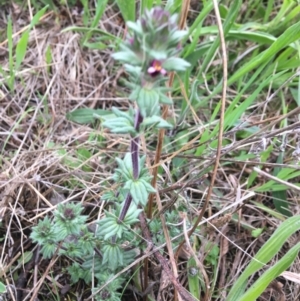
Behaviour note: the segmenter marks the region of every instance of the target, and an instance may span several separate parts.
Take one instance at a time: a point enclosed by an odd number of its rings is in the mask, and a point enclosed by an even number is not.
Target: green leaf
[[[141,112],[141,114],[144,118],[149,117],[150,117],[156,114],[158,107],[159,109],[159,104],[160,96],[156,90],[151,88],[147,89],[148,88],[141,88],[138,94],[136,101]]]
[[[135,66],[128,64],[124,64],[124,67],[127,72],[131,74],[132,78],[140,78],[142,73],[142,68],[139,66]],[[130,83],[131,85],[133,84],[131,83]]]
[[[96,244],[94,236],[94,233],[88,231],[87,227],[86,227],[82,229],[82,232],[80,236],[78,241],[78,245],[80,248],[83,254],[84,254],[87,256],[91,254],[93,254],[95,245]]]
[[[80,249],[80,244],[77,242],[68,242],[65,240],[62,245],[62,247],[59,251],[59,255],[64,255],[68,256],[72,258],[78,258],[82,257],[83,254],[81,248]]]
[[[141,16],[144,12],[146,8],[147,9],[150,10],[153,6],[154,3],[153,2],[155,1],[151,0],[143,0],[141,1],[140,10],[140,14]]]
[[[123,17],[126,22],[129,21],[134,21],[136,17],[135,15],[136,13],[136,7],[135,0],[125,0],[127,1],[121,0],[116,0],[117,4]]]
[[[97,236],[102,236],[106,240],[116,235],[119,237],[121,237],[123,232],[123,229],[126,230],[123,225],[124,224],[118,223],[118,217],[117,217],[113,215],[108,212],[106,212],[106,217],[102,219],[98,222],[99,226],[98,230],[97,231]]]
[[[50,259],[54,254],[57,249],[57,245],[53,242],[48,242],[44,244],[41,249],[41,252],[43,256],[43,258],[48,259]]]
[[[24,255],[23,253],[20,259],[18,259],[18,263],[19,265],[23,265],[27,263],[32,259],[33,253],[34,252],[27,251],[25,253],[24,251]]]
[[[237,16],[240,11],[240,8],[242,4],[242,0],[234,0],[236,1],[231,1],[230,9],[228,13],[227,17],[224,23],[223,24],[223,29],[225,37],[226,37],[229,31],[232,27],[233,26]],[[212,44],[209,50],[209,51],[206,52],[205,57],[202,63],[198,73],[197,78],[200,78],[201,74],[205,71],[212,60],[217,50],[220,45],[220,39],[221,38],[217,37]]]
[[[269,48],[255,56],[245,64],[242,64],[240,68],[228,79],[228,85],[231,85],[236,82],[240,82],[246,74],[248,76],[252,71],[261,66],[266,65],[279,53],[286,47],[294,49],[297,47],[294,42],[300,39],[300,22],[293,25],[288,27],[272,44]],[[218,84],[209,96],[204,98],[203,101],[204,103],[219,93],[222,89],[222,84]],[[202,73],[207,67],[207,65],[200,69],[198,73],[198,77],[200,77]],[[208,58],[207,64],[212,60],[206,53],[206,58]],[[274,65],[273,70],[278,66]],[[297,51],[293,52],[296,56]]]
[[[251,201],[251,203],[252,203],[258,208],[264,211],[272,216],[277,219],[281,221],[284,221],[286,218],[287,217],[283,215],[276,210],[271,209],[269,206],[266,206],[264,205],[260,202]]]
[[[121,117],[125,118],[130,122],[133,124],[134,122],[134,113],[131,107],[129,110],[129,111],[124,112],[115,107],[112,107],[112,111],[117,117]]]
[[[277,184],[274,180],[270,180],[263,185],[259,187],[255,188],[255,191],[260,192],[270,191],[274,191],[287,190],[288,188],[286,185],[282,184]],[[283,168],[278,172],[277,177],[278,178],[288,182],[289,180],[297,177],[300,176],[300,171],[290,168]],[[300,187],[300,186],[297,182],[297,184],[293,184],[295,185]]]
[[[133,200],[137,206],[139,205],[146,206],[148,198],[149,193],[148,193],[147,189],[144,184],[143,181],[139,180],[134,180],[136,181],[130,180],[128,181],[128,185],[130,188],[130,193],[133,199]]]
[[[243,300],[241,298],[247,285],[247,281],[249,277],[255,273],[265,265],[278,253],[282,246],[288,239],[292,234],[300,229],[300,224],[299,222],[300,218],[299,214],[288,219],[282,223],[268,240],[262,247],[254,257],[244,271],[235,282],[230,291],[226,300],[227,301],[232,301]],[[273,279],[268,278],[269,284]],[[284,262],[287,263],[287,259],[284,259]],[[293,253],[295,250],[293,247]],[[299,244],[298,247],[295,249],[299,248]],[[249,301],[250,299],[246,300]]]
[[[227,39],[241,40],[252,41],[261,44],[271,44],[277,39],[274,36],[265,32],[255,31],[254,32],[252,28],[248,29],[250,28],[241,27],[240,29],[233,29],[229,30],[227,37]],[[214,35],[218,34],[218,29],[216,25],[212,26],[202,27],[201,32],[202,35]]]
[[[200,300],[201,289],[199,277],[199,271],[194,258],[192,257],[188,260],[187,264],[188,270],[188,278],[189,292],[198,300]]]
[[[103,264],[106,264],[106,262],[108,266],[111,271],[115,271],[118,268],[123,266],[123,253],[124,251],[117,245],[105,245],[102,247],[103,255]]]
[[[169,71],[185,71],[187,68],[191,66],[190,63],[189,63],[183,59],[176,57],[173,57],[169,58],[163,62],[162,67]]]
[[[53,230],[58,238],[63,241],[68,235],[79,235],[84,224],[88,216],[81,215],[82,210],[84,209],[80,203],[76,204],[72,203],[67,203],[65,204],[59,204],[54,214],[54,225]]]
[[[161,104],[172,105],[173,103],[172,99],[171,99],[164,94],[163,93],[159,93],[159,101]]]
[[[236,96],[226,111],[225,116],[225,127],[229,127],[239,120],[242,115],[243,114],[244,114],[247,109],[257,98],[259,94],[263,89],[265,87],[273,80],[274,80],[274,77],[268,77],[260,83],[258,87],[253,91],[252,91],[251,95],[241,102],[240,101],[242,94],[243,96],[243,92],[246,88],[246,87]],[[257,72],[257,74],[261,72],[265,66],[261,66]],[[214,110],[214,114],[217,114],[218,109]],[[256,77],[253,75],[252,80]],[[241,103],[238,105],[239,101]]]
[[[44,14],[48,8],[48,5],[46,5],[46,6],[37,12],[33,17],[30,24],[29,30],[31,30],[37,23],[38,25],[38,23],[40,19]]]
[[[140,36],[144,35],[143,34],[143,30],[140,24],[140,22],[136,22],[128,21],[126,24],[128,28],[128,29],[133,31]]]
[[[287,270],[295,260],[298,256],[300,248],[300,242],[293,247],[277,262],[268,269],[263,275],[259,277],[253,285],[248,289],[246,293],[241,296],[237,301],[255,301],[265,290],[271,282],[283,272]]]
[[[67,115],[66,115],[68,120],[82,124],[85,124],[94,122],[97,117],[98,119],[98,116],[103,116],[112,115],[110,114],[112,113],[107,110],[86,108],[80,108],[82,109],[77,109],[71,112],[67,113]]]
[[[108,117],[107,119],[104,115],[104,119],[103,126],[108,128],[110,129],[112,133],[123,134],[131,134],[135,135],[136,131],[134,127],[134,119],[133,112],[131,109],[127,112],[120,111],[120,110],[114,107],[113,106],[112,110],[116,117],[106,116]]]
[[[56,237],[54,234],[53,227],[53,223],[52,225],[51,221],[47,215],[44,219],[39,221],[37,226],[34,226],[30,235],[30,237],[32,240],[40,245],[42,245],[46,243],[47,241],[51,241],[56,239]]]
[[[272,191],[273,202],[278,212],[288,217],[291,217],[292,215],[291,211],[289,209],[289,204],[286,190],[280,190],[278,191]],[[283,164],[284,158],[284,152],[280,152],[280,153],[277,159],[276,163],[281,164]],[[276,176],[277,176],[281,169],[280,167],[275,167],[274,170],[273,175]]]
[[[279,36],[276,40],[269,48],[261,53],[246,64],[241,67],[233,76],[228,79],[228,85],[233,83],[247,73],[248,73],[256,67],[266,62],[269,62],[273,57],[277,53],[283,48],[289,45],[294,42],[300,38],[300,22],[299,22],[289,27],[281,36]]]
[[[107,3],[108,0],[98,0],[97,3],[96,8],[96,12],[93,20],[91,25],[91,29],[95,29],[98,25],[101,18],[105,10]],[[87,33],[83,42],[83,45],[90,48],[95,49],[105,49],[107,46],[104,44],[100,42],[94,43],[90,43],[88,42],[90,39],[92,35],[92,30]]]
[[[124,179],[132,179],[132,166],[131,155],[128,153],[127,152],[123,160],[119,158],[117,158],[115,159],[119,167],[119,171]]]
[[[92,156],[91,152],[85,148],[81,148],[77,149],[76,153],[79,159],[83,161],[85,161],[91,158]]]
[[[99,41],[97,42],[92,43],[88,42],[84,42],[83,46],[84,44],[84,48],[85,47],[96,50],[102,50],[107,48],[107,45],[104,43]]]
[[[178,30],[174,31],[171,35],[170,34],[169,41],[173,43],[178,43],[182,41],[185,36],[187,36],[188,32],[183,30]]]
[[[82,277],[83,270],[82,269],[77,262],[73,262],[72,265],[67,267],[67,270],[71,277],[71,282],[74,283],[78,282]]]
[[[128,49],[129,50],[117,52],[111,55],[114,59],[119,61],[122,62],[134,65],[138,65],[140,62],[140,60],[138,56],[132,51]]]
[[[125,170],[123,170],[131,175],[133,173],[132,170],[132,162],[131,155],[130,153],[126,153],[125,157],[124,155],[124,160],[123,160],[125,168]]]
[[[143,126],[150,126],[155,125],[156,128],[160,128],[171,129],[173,128],[173,126],[165,120],[159,116],[154,116],[145,118],[144,119],[142,123]]]
[[[258,237],[263,233],[264,229],[262,228],[257,228],[259,229],[252,230],[251,233],[252,237],[257,238]]]
[[[29,36],[29,30],[28,30],[24,32],[17,44],[16,49],[16,62],[15,66],[16,70],[19,69],[20,66],[24,58],[26,53]]]
[[[115,117],[117,118],[112,118],[107,120],[102,123],[103,127],[105,127],[109,128],[112,133],[123,134],[134,134],[137,132],[136,131],[133,124],[133,119],[132,122],[127,119],[128,118],[120,117]]]
[[[189,35],[187,36],[191,36],[191,43],[185,44],[183,56],[186,59],[189,55],[193,56],[192,62],[193,61],[192,65],[194,66],[201,56],[202,56],[207,53],[207,50],[211,47],[212,43],[213,42],[204,42],[199,46],[198,47],[199,41],[199,37],[203,35],[202,32],[203,27],[202,25],[204,21],[208,16],[213,8],[213,3],[210,1],[206,1],[206,3],[203,3],[203,6],[201,10],[196,19],[190,27],[189,30]],[[191,54],[195,53],[195,55]]]
[[[147,192],[152,193],[156,193],[156,190],[152,185],[142,178],[138,179],[142,182],[147,190]]]
[[[83,27],[75,26],[71,26],[66,28],[62,30],[61,29],[61,33],[67,32],[70,31],[84,32],[84,33],[88,32],[88,33],[90,32],[94,34],[98,34],[106,36],[113,40],[116,43],[120,43],[122,40],[116,36],[115,36],[104,30],[97,28]]]
[[[24,32],[21,37],[16,47],[16,61],[15,68],[18,70],[24,58],[26,53],[29,36],[30,30],[38,23],[40,19],[44,14],[48,6],[46,6],[35,14],[36,15],[32,18],[29,29]]]
[[[6,287],[0,280],[0,293],[3,294],[7,292]]]
[[[136,205],[133,202],[130,206],[130,207],[127,212],[124,220],[124,224],[129,225],[131,225],[137,223],[139,221],[138,217],[140,213],[140,212],[144,211],[142,209],[138,209]]]

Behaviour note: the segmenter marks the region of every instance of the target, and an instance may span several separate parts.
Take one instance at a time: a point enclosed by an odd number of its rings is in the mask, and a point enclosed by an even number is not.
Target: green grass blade
[[[203,45],[198,46],[198,43],[200,35],[203,35],[203,31],[202,24],[205,19],[209,14],[213,8],[213,4],[214,3],[210,2],[205,4],[205,5],[191,26],[189,30],[189,35],[188,33],[187,38],[192,35],[192,40],[191,44],[187,43],[183,51],[182,56],[185,59],[194,52],[196,47],[204,48],[203,47]],[[199,54],[198,56],[197,60],[198,58],[199,60]],[[205,54],[207,51],[206,49]]]
[[[286,185],[277,183],[273,180],[271,180],[267,182],[259,187],[255,188],[255,191],[258,192],[263,192],[276,191],[285,190],[289,188]],[[300,176],[300,171],[290,168],[283,168],[278,172],[277,177],[278,178],[282,180],[288,182],[292,182],[288,180],[290,180],[296,178]],[[298,182],[296,180],[294,185],[299,186]]]
[[[122,40],[121,39],[105,31],[98,28],[91,28],[75,26],[71,26],[66,28],[61,31],[63,34],[63,32],[72,31],[83,32],[87,32],[91,31],[93,33],[102,34],[108,37],[113,41],[116,43],[118,43]]]
[[[24,58],[26,53],[29,36],[29,30],[28,30],[24,32],[19,41],[16,47],[16,58],[15,69],[18,70]]]
[[[278,253],[282,246],[292,234],[300,229],[300,216],[296,215],[288,219],[281,224],[269,239],[262,247],[251,261],[250,263],[234,284],[231,289],[227,297],[227,301],[234,301],[239,300],[241,291],[240,292],[240,287],[244,287],[249,277],[255,273],[266,264]]]
[[[241,0],[235,0],[232,4],[227,16],[227,17],[223,25],[224,35],[226,36],[233,25],[238,13],[239,13],[242,2]],[[214,55],[216,51],[220,45],[220,40],[219,35],[215,40],[211,46],[210,50],[206,53],[205,58],[198,73],[197,77],[199,78],[201,77],[203,72],[204,72],[214,56]]]
[[[93,29],[97,27],[102,16],[105,10],[108,0],[98,0],[97,4],[96,11],[94,18],[91,24],[91,28]],[[83,46],[84,45],[90,48],[91,48],[91,46],[88,42],[88,41],[91,37],[93,33],[93,31],[92,30],[87,33],[83,42]],[[97,49],[97,45],[95,48]]]
[[[16,48],[16,57],[15,70],[18,70],[26,54],[29,37],[30,30],[38,23],[40,19],[44,14],[48,6],[45,6],[45,7],[36,13],[32,19],[30,24],[29,29],[24,32],[18,42]]]
[[[188,278],[189,292],[198,300],[200,300],[201,289],[200,285],[199,274],[198,268],[195,259],[192,257],[188,260],[187,265],[189,271],[188,274]]]
[[[272,192],[273,202],[278,212],[288,217],[292,216],[292,214],[289,210],[289,204],[287,196],[287,192],[286,190],[282,190],[280,191],[274,191]],[[277,159],[276,163],[281,164],[283,164],[284,158],[284,152],[280,152],[280,153]],[[274,170],[273,174],[274,176],[278,176],[278,172],[279,174],[281,168],[279,167],[275,167]]]
[[[182,6],[183,1],[181,0],[168,0],[165,6],[165,8],[173,14],[174,13],[178,13],[180,11],[180,7]],[[161,5],[162,3],[162,1],[160,0],[156,0],[156,5]]]
[[[283,272],[287,270],[297,257],[300,249],[300,242],[293,247],[274,265],[267,270],[247,291],[238,301],[255,301],[261,295],[271,282]]]
[[[255,205],[255,206],[263,211],[264,211],[272,216],[277,219],[281,221],[284,221],[286,218],[287,217],[279,213],[275,210],[274,210],[269,207],[264,205],[259,202],[251,201],[251,203]]]
[[[281,26],[286,26],[286,24],[290,24],[291,21],[292,23],[294,19],[297,19],[300,13],[300,5],[297,6],[291,11],[286,15],[282,21]]]
[[[274,80],[274,77],[267,78],[253,91],[251,95],[244,100],[239,104],[242,96],[245,92],[247,88],[251,86],[251,85],[265,67],[263,64],[248,81],[247,79],[247,83],[240,93],[238,94],[226,110],[224,124],[224,128],[229,128],[237,122],[240,117],[255,100],[261,91],[267,86],[268,86],[271,81]],[[211,121],[215,120],[219,110],[221,104],[219,102],[214,111],[211,118]],[[218,132],[219,128],[219,123],[212,133],[212,137]]]
[[[237,98],[238,99],[234,99],[234,100],[227,111],[226,109],[224,127],[226,128],[232,126],[255,100],[264,87],[265,87],[271,82],[272,78],[268,78],[259,85],[258,88],[253,91],[251,95],[241,102],[241,104],[237,106],[238,102],[237,100],[241,99],[240,98],[240,93]],[[217,113],[218,107],[217,107],[212,117],[213,121],[215,118]]]
[[[245,75],[248,74],[257,67],[267,63],[279,52],[285,47],[296,47],[292,44],[296,41],[300,39],[300,21],[290,27],[282,34],[281,34],[271,46],[260,54],[255,57],[235,72],[228,80],[228,85],[231,85],[237,81]],[[212,92],[208,97],[203,100],[204,101],[211,98],[217,94],[222,90],[221,82]]]
[[[243,76],[251,71],[258,66],[266,62],[269,62],[273,57],[277,53],[283,48],[287,46],[300,39],[300,21],[287,29],[270,47],[255,58],[254,58],[238,70],[233,76],[229,78],[228,83],[229,85],[233,83]]]
[[[248,29],[250,28],[244,26],[237,29],[230,29],[226,37],[227,40],[240,40],[251,41],[256,42],[260,44],[271,44],[276,41],[276,37],[273,36],[273,35],[266,32],[260,31],[251,31],[254,29]],[[201,34],[204,35],[209,35],[218,34],[218,29],[216,25],[211,26],[202,27],[201,30]],[[295,48],[292,44],[291,47]]]
[[[286,13],[290,11],[293,6],[295,6],[295,2],[288,0],[284,0],[280,7],[280,8],[279,12],[278,12],[273,20],[269,23],[269,27],[272,28],[272,27],[275,28],[278,26],[286,14]]]
[[[108,0],[98,0],[97,4],[96,13],[91,25],[93,28],[97,26],[105,10],[107,3]]]
[[[135,21],[136,15],[136,13],[135,0],[125,0],[127,1],[121,0],[116,0],[117,4],[123,17],[126,22],[129,21]]]
[[[30,24],[29,30],[31,30],[37,23],[38,25],[38,23],[40,19],[45,13],[48,7],[48,5],[46,6],[37,12],[33,17]]]
[[[146,9],[150,10],[153,6],[154,2],[153,0],[142,0],[141,3],[140,11],[140,15],[142,15],[145,9]]]
[[[269,0],[267,4],[267,8],[264,15],[263,23],[267,23],[272,12],[272,9],[274,4],[274,0]]]

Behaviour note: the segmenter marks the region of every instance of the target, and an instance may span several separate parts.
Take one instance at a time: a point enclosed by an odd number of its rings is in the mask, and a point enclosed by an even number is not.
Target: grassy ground
[[[298,256],[294,256],[292,262],[284,261],[284,255],[297,244],[299,227],[295,221],[266,246],[267,241],[282,222],[299,213],[299,175],[300,139],[299,124],[300,84],[299,75],[300,57],[300,7],[296,1],[222,1],[219,6],[226,44],[227,58],[224,62],[217,24],[218,16],[211,1],[177,1],[170,9],[179,13],[182,7],[189,7],[185,27],[190,33],[183,45],[183,57],[193,65],[186,73],[175,75],[173,92],[174,106],[169,108],[167,119],[174,124],[174,129],[166,132],[158,173],[158,189],[163,205],[173,203],[168,212],[182,217],[183,211],[191,227],[201,213],[210,220],[197,226],[191,244],[176,262],[180,282],[200,300],[236,300],[227,293],[250,263],[261,248],[265,257],[259,270],[254,268],[246,279],[246,291],[250,291],[251,285],[258,279],[266,284],[257,300],[294,300],[299,300],[300,293],[296,278],[300,262]],[[116,189],[108,179],[116,166],[114,158],[123,156],[129,145],[129,137],[113,134],[102,128],[99,121],[90,122],[89,116],[82,114],[81,108],[108,109],[115,105],[122,110],[128,108],[127,89],[124,85],[125,71],[110,56],[126,33],[125,19],[136,18],[129,0],[128,7],[98,0],[98,11],[93,1],[69,1],[68,5],[54,1],[29,1],[0,1],[0,165],[0,281],[7,286],[7,293],[0,294],[2,300],[86,300],[92,296],[93,283],[87,284],[83,281],[72,283],[65,269],[70,265],[70,258],[56,256],[46,260],[40,257],[38,248],[29,237],[32,227],[45,216],[52,217],[57,204],[72,201],[82,203],[90,225],[103,216],[104,202],[100,199],[104,193]],[[154,256],[149,256],[149,284],[148,293],[152,300],[173,300],[174,292]],[[158,132],[154,131],[146,137],[142,150],[147,156],[149,169],[153,165]],[[121,300],[140,300],[144,299],[133,279],[127,283]],[[271,272],[272,283],[260,278],[281,260],[284,267]],[[220,120],[224,121],[221,148],[219,156],[217,143],[220,132]],[[222,78],[227,80],[226,97],[222,97]],[[281,269],[296,273],[289,278],[285,275],[279,276]],[[135,14],[139,14],[139,7],[154,1],[140,1]],[[164,257],[172,261],[171,255],[164,249]],[[207,198],[209,202],[205,212],[201,210]],[[178,227],[183,234],[186,230],[181,223]],[[191,267],[196,269],[196,278],[192,274]],[[137,256],[136,265],[143,262]],[[244,300],[256,300],[246,296]],[[218,158],[220,163],[213,169]]]

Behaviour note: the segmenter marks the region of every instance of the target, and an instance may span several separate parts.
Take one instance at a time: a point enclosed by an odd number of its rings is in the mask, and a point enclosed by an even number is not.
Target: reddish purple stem
[[[119,224],[124,221],[126,214],[130,206],[132,199],[132,197],[130,193],[128,193],[125,200],[125,203],[119,216],[118,220],[118,224]]]
[[[134,179],[138,179],[139,175],[139,141],[140,143],[139,135],[135,136],[137,137],[132,137],[131,140],[130,150],[131,154],[133,171],[133,177]],[[124,222],[123,221],[132,201],[132,196],[128,193],[125,200],[125,203],[118,219],[118,223]],[[140,124],[141,124],[143,120],[143,116],[141,114],[139,109],[137,109],[136,113],[134,126],[136,131],[138,132],[139,130]]]

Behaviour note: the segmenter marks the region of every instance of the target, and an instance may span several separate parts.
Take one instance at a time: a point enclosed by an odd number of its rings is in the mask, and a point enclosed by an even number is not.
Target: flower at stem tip
[[[167,75],[167,71],[163,68],[161,62],[158,60],[153,60],[150,65],[150,66],[147,71],[147,73],[153,77],[155,77],[160,74],[164,76]]]

